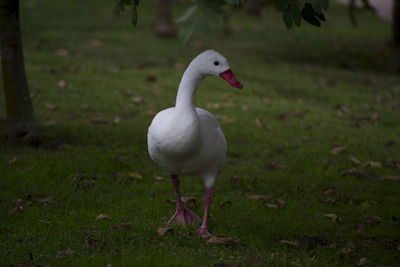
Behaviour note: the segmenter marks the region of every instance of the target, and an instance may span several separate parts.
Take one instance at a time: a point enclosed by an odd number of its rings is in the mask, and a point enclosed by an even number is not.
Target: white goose
[[[225,57],[213,50],[207,50],[198,55],[190,64],[184,73],[179,86],[176,101],[176,106],[159,112],[154,118],[148,130],[148,149],[151,159],[161,166],[169,175],[175,191],[176,203],[176,211],[167,224],[174,222],[185,224],[201,221],[198,216],[186,208],[181,200],[178,175],[195,175],[204,178],[206,190],[203,198],[204,206],[204,216],[202,224],[198,231],[203,237],[210,236],[207,226],[208,209],[211,202],[211,192],[216,178],[222,166],[226,160],[226,143],[224,135],[216,118],[209,112],[203,109],[195,107],[194,100],[195,93],[199,84],[205,77],[210,75],[223,77],[231,86],[242,89],[242,85],[234,76]]]

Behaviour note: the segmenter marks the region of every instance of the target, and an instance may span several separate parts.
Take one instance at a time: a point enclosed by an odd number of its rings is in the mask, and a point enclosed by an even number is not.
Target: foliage
[[[275,0],[275,6],[278,11],[282,13],[282,17],[285,24],[287,28],[291,28],[294,24],[300,27],[302,19],[314,26],[321,26],[321,21],[325,21],[325,17],[322,11],[328,11],[329,4],[329,0],[307,0],[303,1],[297,0]]]
[[[133,26],[135,27],[137,23],[137,5],[139,5],[139,0],[119,0],[115,5],[112,10],[113,12],[116,16],[120,16],[121,13],[125,11],[125,5],[127,6],[131,5],[132,6],[131,11],[131,21]]]

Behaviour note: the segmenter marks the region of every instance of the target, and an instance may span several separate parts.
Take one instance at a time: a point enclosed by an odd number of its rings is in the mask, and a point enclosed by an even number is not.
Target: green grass
[[[355,266],[363,256],[368,259],[368,266],[395,266],[400,260],[400,183],[380,178],[399,175],[400,167],[387,159],[400,159],[400,76],[383,71],[391,52],[386,46],[391,27],[369,14],[359,14],[359,28],[351,27],[345,9],[334,3],[327,15],[328,21],[320,29],[307,25],[288,31],[276,11],[269,8],[260,20],[249,17],[240,11],[235,11],[231,20],[236,32],[227,38],[218,33],[211,36],[197,35],[183,48],[177,40],[161,40],[154,36],[154,11],[151,3],[140,3],[138,27],[133,31],[127,15],[117,18],[111,15],[111,1],[21,1],[21,17],[26,67],[36,116],[44,144],[37,148],[0,147],[0,266],[29,261],[30,252],[38,265],[105,266],[110,263],[114,266],[211,266],[216,263],[276,266]],[[215,235],[231,237],[240,241],[232,245],[208,244],[193,234],[197,226],[185,228],[175,226],[173,232],[159,237],[156,228],[163,227],[174,211],[172,187],[163,171],[151,161],[147,152],[146,135],[153,113],[166,108],[175,101],[176,90],[183,70],[175,67],[179,63],[186,64],[201,51],[210,48],[219,51],[227,57],[234,72],[246,88],[241,91],[229,87],[222,79],[208,78],[201,84],[196,99],[197,105],[207,108],[207,103],[221,103],[221,108],[208,108],[211,112],[223,116],[220,122],[228,142],[228,161],[215,185],[209,228]],[[203,182],[197,177],[181,178],[181,194],[198,199],[192,210],[202,215]],[[250,195],[264,195],[286,201],[283,208],[269,208],[260,201],[249,199]],[[280,239],[310,244],[310,236],[327,242],[315,247],[283,245]],[[381,163],[381,167],[359,167],[349,160],[351,156],[363,162],[372,161]],[[118,124],[92,124],[95,117],[113,121],[116,116],[121,117]],[[342,176],[342,171],[358,167],[366,174]],[[345,146],[347,150],[335,156],[330,153],[334,146]],[[130,171],[139,173],[144,177],[140,180],[125,177]],[[331,213],[336,214],[343,220],[335,222],[323,216]],[[343,258],[339,256],[342,248],[352,248],[353,252]],[[130,228],[113,230],[112,225],[131,223]],[[274,170],[267,168],[272,163],[280,163],[286,168]],[[111,216],[112,221],[94,219],[101,213]],[[0,114],[4,114],[3,90],[0,90]],[[378,216],[381,223],[368,222],[367,216]],[[59,79],[68,81],[68,88],[58,88]],[[58,49],[67,49],[68,56],[55,55]],[[144,97],[142,102],[134,103],[131,97]],[[55,104],[57,109],[51,111],[45,103]],[[329,188],[335,188],[335,194],[324,195]],[[101,40],[101,45],[93,48],[93,40]],[[91,239],[100,240],[96,245],[86,244]],[[88,176],[74,181],[74,177],[84,173]],[[75,254],[61,257],[70,248]],[[50,204],[40,198],[52,196]],[[228,200],[232,203],[221,206],[219,202]],[[161,176],[165,179],[159,182],[153,176]],[[149,81],[148,76],[157,77],[155,82]],[[16,212],[14,208],[21,205],[24,209]],[[129,89],[132,96],[123,95]],[[0,134],[5,129],[1,121]]]

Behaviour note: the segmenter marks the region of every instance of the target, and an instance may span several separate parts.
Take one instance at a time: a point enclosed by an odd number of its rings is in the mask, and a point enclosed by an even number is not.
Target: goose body
[[[240,82],[236,80],[225,58],[217,52],[212,50],[207,50],[196,57],[189,65],[184,73],[177,92],[176,106],[163,110],[155,116],[148,130],[148,149],[151,159],[160,166],[170,175],[177,200],[176,212],[168,223],[175,221],[185,224],[199,220],[198,216],[186,209],[180,199],[178,175],[194,175],[203,177],[206,189],[204,200],[205,208],[205,215],[202,226],[198,231],[204,236],[210,235],[207,229],[208,206],[211,202],[211,189],[220,170],[226,160],[226,141],[222,130],[215,116],[203,109],[195,107],[194,98],[196,90],[200,82],[208,75],[220,76],[226,80],[234,87],[242,88]]]

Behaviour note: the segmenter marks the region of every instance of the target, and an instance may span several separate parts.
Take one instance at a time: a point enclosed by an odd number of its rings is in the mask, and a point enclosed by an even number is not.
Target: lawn
[[[322,28],[304,25],[287,31],[277,12],[270,6],[260,19],[250,17],[240,10],[234,10],[231,18],[233,33],[228,37],[217,31],[211,36],[196,34],[185,47],[174,39],[158,39],[154,33],[154,13],[152,1],[140,1],[138,28],[132,29],[128,14],[114,18],[111,1],[31,1],[21,1],[21,18],[26,68],[36,116],[43,142],[39,147],[15,147],[0,145],[0,266],[21,263],[57,266],[232,266],[240,265],[289,266],[395,266],[400,260],[400,76],[384,71],[391,51],[387,46],[391,26],[368,13],[359,14],[359,27],[351,27],[345,7],[333,3]],[[177,88],[185,67],[199,52],[212,48],[226,56],[234,73],[244,86],[243,91],[232,88],[224,81],[215,77],[205,79],[197,91],[196,104],[217,115],[228,142],[228,161],[215,185],[209,228],[214,235],[233,238],[221,244],[210,243],[194,234],[198,225],[185,228],[176,226],[162,234],[157,232],[174,212],[173,189],[162,169],[152,162],[147,151],[147,129],[155,113],[174,104]],[[196,177],[181,177],[182,196],[195,198],[187,203],[198,215],[202,215],[203,180]],[[0,90],[0,118],[5,115],[3,90]],[[177,16],[183,12],[184,7],[176,7]],[[4,129],[4,118],[0,123],[0,134]]]

